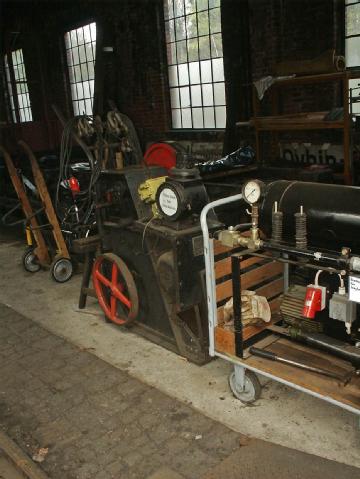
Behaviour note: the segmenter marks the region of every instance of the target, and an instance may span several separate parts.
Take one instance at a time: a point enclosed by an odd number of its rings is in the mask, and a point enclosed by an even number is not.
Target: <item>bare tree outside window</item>
[[[168,70],[173,128],[208,129],[225,128],[226,120],[226,108],[222,45],[221,26],[220,0],[164,0],[165,26],[168,64]]]
[[[65,43],[71,92],[74,114],[77,115],[92,115],[93,109],[94,88],[95,74],[95,60],[96,38],[96,23],[94,22],[70,31],[65,34]]]

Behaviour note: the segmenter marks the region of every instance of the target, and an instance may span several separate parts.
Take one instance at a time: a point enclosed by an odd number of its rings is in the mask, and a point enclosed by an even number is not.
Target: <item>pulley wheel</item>
[[[53,261],[50,268],[50,272],[51,276],[56,282],[63,283],[67,281],[72,277],[73,273],[73,265],[70,259],[62,257],[56,256]]]
[[[38,272],[41,268],[41,266],[34,251],[34,247],[30,246],[25,251],[22,257],[22,262],[24,269],[28,272],[33,273]]]
[[[107,253],[98,257],[95,261],[92,275],[94,288],[100,305],[108,319],[119,325],[127,325],[136,319],[139,311],[139,300],[136,285],[132,274],[122,259],[112,253]]]

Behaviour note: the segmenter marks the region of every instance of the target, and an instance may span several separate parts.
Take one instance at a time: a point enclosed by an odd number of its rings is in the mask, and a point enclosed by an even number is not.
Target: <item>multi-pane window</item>
[[[32,113],[28,87],[22,49],[18,49],[18,50],[11,52],[11,61],[6,54],[5,57],[5,71],[12,118],[15,124],[18,120],[21,122],[27,122],[32,121]],[[12,80],[11,69],[13,73],[14,84]],[[15,101],[14,92],[15,91],[16,99]]]
[[[173,128],[224,128],[226,121],[226,109],[222,46],[221,27],[220,0],[164,0],[165,25],[168,65],[168,70]]]
[[[345,41],[345,50],[346,64],[347,68],[360,68],[360,1],[350,0],[346,0],[345,12],[346,16]],[[359,79],[351,79],[349,82],[349,86],[352,90],[352,97],[358,97],[360,94]],[[356,114],[360,114],[360,102],[352,102],[352,111]]]
[[[82,114],[92,115],[93,109],[94,86],[95,72],[96,27],[96,23],[94,22],[70,31],[65,34],[65,43],[69,72],[69,76],[74,114],[77,115],[84,115]]]

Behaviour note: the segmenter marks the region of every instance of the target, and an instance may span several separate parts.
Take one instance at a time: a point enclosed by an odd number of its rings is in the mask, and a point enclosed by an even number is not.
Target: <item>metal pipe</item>
[[[214,329],[216,325],[217,316],[215,282],[214,265],[214,257],[213,242],[214,240],[209,238],[209,233],[207,221],[207,216],[210,210],[223,205],[237,201],[242,200],[242,194],[238,194],[228,197],[219,199],[209,203],[202,209],[200,217],[200,222],[203,238],[206,286],[209,329],[209,355],[214,357],[215,353],[214,334]]]

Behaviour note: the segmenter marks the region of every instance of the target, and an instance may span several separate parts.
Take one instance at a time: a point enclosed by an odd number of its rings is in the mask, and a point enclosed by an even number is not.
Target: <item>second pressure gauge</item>
[[[242,192],[243,197],[245,201],[251,205],[257,203],[260,199],[263,193],[265,184],[258,180],[249,180],[243,185]]]

